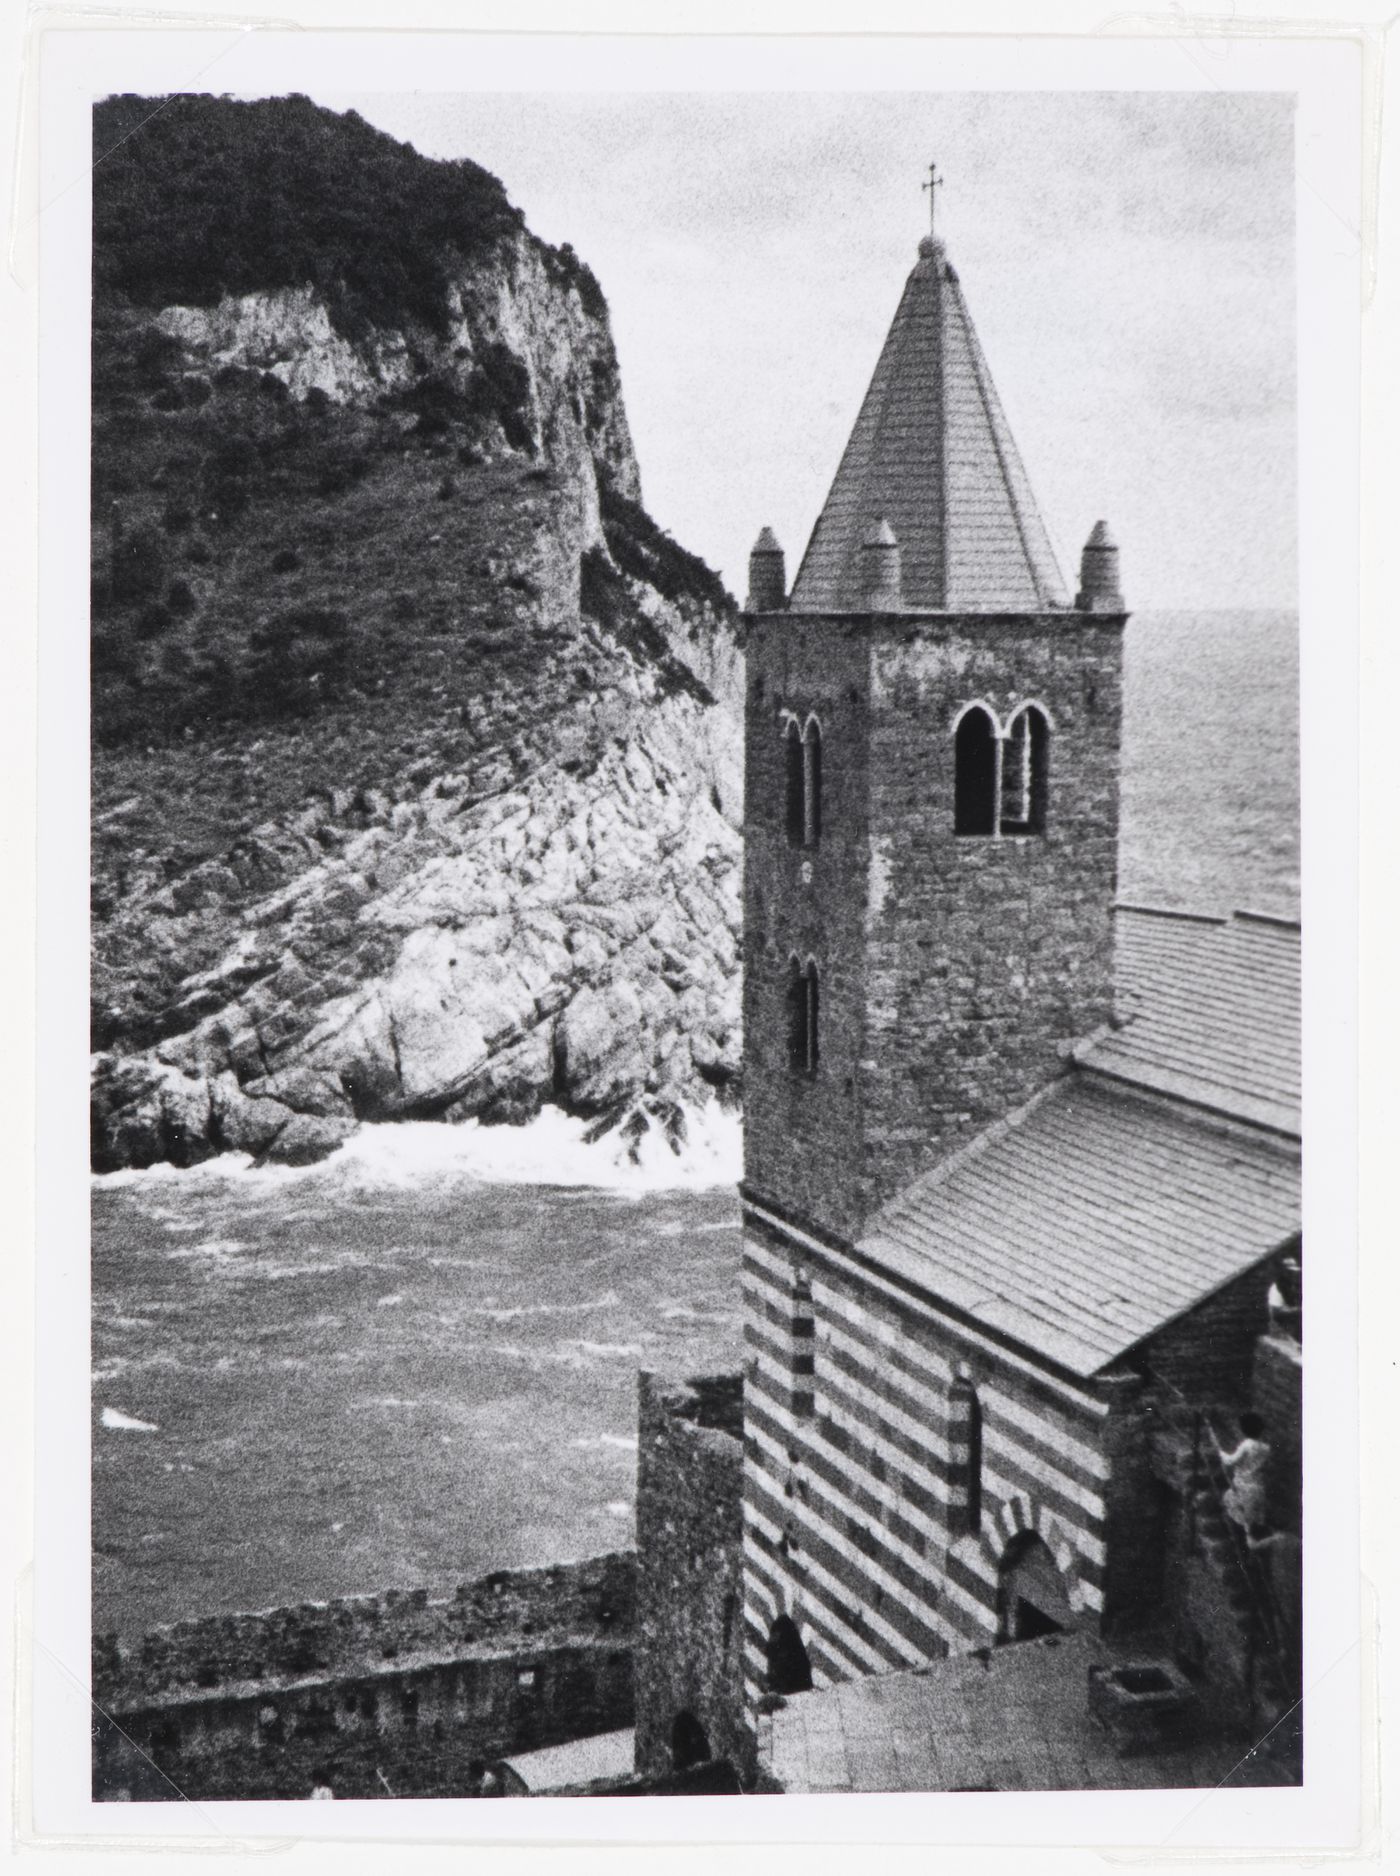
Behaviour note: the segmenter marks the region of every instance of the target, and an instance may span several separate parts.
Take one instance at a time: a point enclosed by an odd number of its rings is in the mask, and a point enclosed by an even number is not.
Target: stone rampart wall
[[[197,1620],[155,1631],[129,1649],[104,1636],[94,1642],[94,1793],[98,1797],[233,1799],[306,1797],[324,1773],[338,1796],[466,1795],[477,1763],[626,1726],[633,1718],[632,1659],[636,1561],[631,1553],[613,1553],[572,1564],[490,1575],[445,1597],[418,1590]]]

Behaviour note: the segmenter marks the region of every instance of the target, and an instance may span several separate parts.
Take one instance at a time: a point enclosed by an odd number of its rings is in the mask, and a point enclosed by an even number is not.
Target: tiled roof
[[[1189,1099],[1247,1121],[1297,1135],[1300,1130],[1300,932],[1296,924],[1244,913],[1224,921],[1120,906],[1116,921],[1117,1006],[1123,1026],[1080,1050],[1078,1060],[1089,1069],[1163,1093]]]
[[[563,1744],[513,1754],[504,1761],[531,1793],[544,1793],[581,1785],[604,1778],[623,1779],[634,1770],[634,1728],[628,1728],[570,1741]]]
[[[1165,1103],[1074,1073],[916,1182],[878,1213],[858,1248],[883,1268],[907,1278],[969,1318],[1083,1377],[1094,1374],[1277,1248],[1299,1227],[1299,1159],[1286,1143],[1226,1126]]]
[[[926,240],[908,282],[842,461],[794,584],[790,608],[801,611],[863,610],[859,547],[878,520],[888,521],[901,549],[904,605],[914,609],[1033,611],[1067,604],[1064,584],[969,316],[961,287],[941,248]]]

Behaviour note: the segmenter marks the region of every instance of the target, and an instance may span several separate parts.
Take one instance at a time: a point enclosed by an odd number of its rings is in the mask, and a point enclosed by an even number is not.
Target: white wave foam
[[[394,1189],[451,1181],[601,1190],[630,1196],[674,1190],[712,1190],[736,1185],[742,1170],[742,1123],[739,1115],[712,1103],[687,1113],[687,1141],[678,1154],[660,1126],[653,1123],[634,1148],[615,1132],[591,1143],[584,1138],[590,1124],[550,1106],[520,1127],[432,1122],[366,1123],[333,1155],[310,1167],[255,1166],[249,1154],[226,1154],[184,1170],[167,1163],[95,1175],[92,1184],[100,1191],[134,1186],[168,1190],[176,1180],[186,1189],[277,1186],[324,1192]]]
[[[101,1411],[101,1424],[107,1429],[151,1433],[159,1431],[159,1426],[125,1414],[111,1407],[104,1407]]]
[[[166,1256],[172,1260],[187,1260],[200,1257],[211,1257],[220,1260],[238,1256],[249,1247],[244,1241],[230,1238],[210,1237],[192,1245],[182,1245],[167,1252]]]
[[[466,1317],[479,1317],[490,1321],[501,1322],[532,1316],[557,1316],[618,1309],[620,1300],[616,1291],[610,1290],[600,1296],[566,1304],[546,1303],[507,1305],[474,1305],[462,1309],[459,1314]],[[455,1326],[455,1318],[447,1326]]]

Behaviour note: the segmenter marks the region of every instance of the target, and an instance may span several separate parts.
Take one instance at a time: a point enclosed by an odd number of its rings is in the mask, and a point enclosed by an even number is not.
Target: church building
[[[1119,904],[1117,880],[1125,606],[1114,540],[1101,520],[1084,545],[1076,592],[1067,591],[944,243],[924,237],[850,440],[790,590],[781,546],[765,528],[751,555],[746,661],[744,1305],[747,1359],[740,1393],[709,1383],[666,1417],[648,1376],[639,1464],[638,1759],[660,1762],[677,1727],[782,1789],[980,1786],[994,1745],[1000,1786],[1097,1782],[1092,1754],[1048,1771],[1044,1753],[1007,1764],[1005,1713],[1072,1699],[1113,1749],[1159,1755],[1144,1784],[1211,1776],[1173,1755],[1220,1733],[1225,1757],[1289,1711],[1299,1682],[1300,1123],[1298,926],[1259,914],[1204,916]],[[1000,1675],[981,1759],[860,1771],[841,1734],[860,1683],[865,1745],[880,1738],[880,1698],[969,1705],[968,1658]],[[678,1489],[676,1438],[684,1436],[699,1490]],[[1036,1727],[1068,1738],[1079,1721],[1047,1707]],[[662,1504],[653,1472],[664,1446],[669,1489]],[[1230,1464],[1254,1472],[1248,1505]]]

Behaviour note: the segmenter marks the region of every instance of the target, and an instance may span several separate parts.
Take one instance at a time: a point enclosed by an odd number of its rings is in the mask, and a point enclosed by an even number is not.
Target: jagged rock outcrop
[[[656,528],[644,511],[602,294],[573,256],[538,243],[482,171],[468,178],[489,232],[431,255],[435,298],[341,277],[309,252],[306,282],[259,276],[254,253],[215,282],[144,252],[139,192],[119,171],[106,223],[99,198],[94,405],[94,1164],[100,1169],[237,1150],[296,1163],[322,1156],[364,1118],[522,1119],[553,1100],[606,1126],[683,1128],[687,1106],[737,1094],[741,666],[732,604],[713,575]],[[286,139],[378,135],[295,100],[257,126]],[[240,187],[237,105],[208,100],[217,157]],[[202,101],[179,101],[179,149],[204,161]],[[380,138],[368,155],[388,164],[425,161]],[[147,192],[158,211],[167,150]],[[165,206],[179,258],[179,199]],[[139,131],[122,144],[124,162],[139,160]]]
[[[212,969],[185,978],[171,1018],[177,1033],[135,1057],[99,1057],[95,1082],[98,1164],[187,1161],[224,1148],[296,1161],[339,1144],[359,1117],[525,1118],[547,1100],[615,1122],[637,1109],[676,1129],[686,1107],[733,1089],[738,1067],[738,835],[717,808],[693,757],[697,701],[640,699],[622,737],[607,709],[581,702],[573,728],[591,755],[570,773],[557,760],[482,800],[466,774],[436,776],[415,799],[394,803],[341,849],[242,912],[231,947]]]

